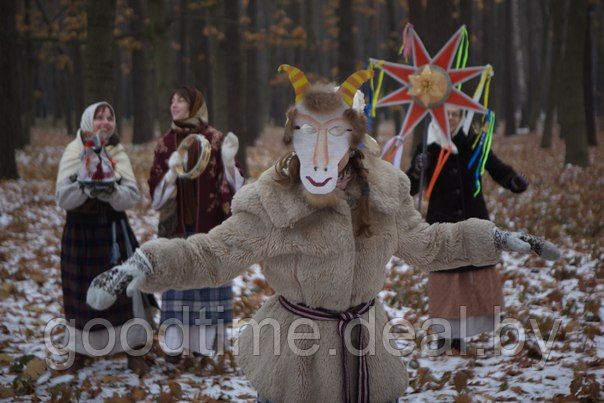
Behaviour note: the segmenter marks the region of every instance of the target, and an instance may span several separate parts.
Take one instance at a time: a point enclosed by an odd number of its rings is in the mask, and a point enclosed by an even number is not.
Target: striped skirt
[[[94,277],[111,268],[115,263],[116,259],[118,264],[127,259],[129,253],[138,246],[135,236],[130,227],[125,213],[110,210],[97,214],[87,214],[75,212],[68,212],[61,242],[61,273],[65,316],[68,321],[74,319],[76,329],[83,329],[87,322],[96,318],[105,319],[115,326],[121,325],[133,317],[132,299],[126,296],[125,292],[120,295],[115,304],[106,310],[98,311],[91,308],[86,304],[86,296],[89,285]]]

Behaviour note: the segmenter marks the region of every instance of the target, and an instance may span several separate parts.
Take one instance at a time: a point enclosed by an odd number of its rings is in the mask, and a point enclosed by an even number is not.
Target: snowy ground
[[[531,187],[524,195],[514,196],[497,188],[488,179],[485,188],[494,221],[500,226],[543,234],[562,246],[563,258],[554,264],[515,254],[505,254],[498,268],[504,282],[505,306],[504,318],[515,319],[526,332],[526,342],[515,355],[498,354],[493,335],[472,338],[467,355],[444,355],[433,357],[419,347],[425,333],[420,327],[426,318],[426,276],[396,259],[387,266],[388,279],[379,297],[388,307],[390,317],[408,320],[417,331],[415,340],[401,340],[398,345],[412,351],[403,359],[409,371],[410,383],[405,400],[413,401],[568,400],[603,400],[604,370],[604,278],[602,234],[603,162],[596,160],[592,167],[584,171],[571,167],[563,168],[556,148],[548,153],[537,149],[533,138],[501,139],[495,148],[502,157],[530,177]],[[36,146],[19,153],[20,180],[0,182],[0,314],[0,398],[7,400],[103,400],[122,402],[139,400],[168,402],[182,400],[208,401],[217,400],[249,401],[255,399],[255,392],[236,366],[229,361],[201,368],[198,361],[190,359],[175,367],[165,362],[162,354],[154,354],[152,372],[141,379],[127,369],[124,355],[96,360],[76,374],[48,369],[44,359],[52,358],[44,343],[43,332],[48,321],[62,315],[59,262],[60,242],[65,213],[54,204],[54,178],[62,146]],[[259,266],[254,266],[235,281],[235,313],[238,319],[249,317],[271,290],[264,281]],[[128,214],[138,239],[144,241],[154,236],[157,219],[146,200]],[[145,177],[149,164],[150,146],[128,148],[138,178]],[[254,149],[250,156],[254,164],[265,167],[273,156]],[[503,331],[502,336],[503,349],[512,350],[518,341],[515,332]],[[552,343],[547,349],[539,340],[546,342],[553,332]],[[141,181],[141,189],[147,194],[146,184]]]

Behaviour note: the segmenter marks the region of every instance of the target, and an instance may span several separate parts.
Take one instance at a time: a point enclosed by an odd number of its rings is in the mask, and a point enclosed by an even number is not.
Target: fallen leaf
[[[14,390],[10,387],[2,385],[0,385],[0,398],[6,398],[13,397],[15,393]]]
[[[4,365],[12,363],[13,359],[8,354],[2,353],[0,355],[0,364]]]
[[[459,393],[462,390],[467,386],[468,375],[466,371],[459,371],[454,375],[453,379],[456,391]]]
[[[38,358],[34,358],[28,363],[23,372],[24,375],[29,376],[33,381],[37,380],[42,373],[46,370],[46,364],[44,360]]]

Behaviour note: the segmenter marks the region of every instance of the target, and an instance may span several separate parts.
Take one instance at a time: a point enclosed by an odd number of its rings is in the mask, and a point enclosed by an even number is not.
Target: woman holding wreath
[[[152,207],[160,212],[158,236],[168,238],[185,238],[196,233],[206,233],[229,217],[232,196],[243,184],[243,178],[237,168],[234,157],[238,148],[238,138],[230,132],[226,137],[208,124],[208,109],[203,94],[196,88],[184,86],[175,90],[171,98],[170,111],[173,122],[170,130],[161,137],[155,149],[155,155],[148,182],[152,200]],[[167,290],[162,296],[161,321],[181,322],[182,326],[170,326],[166,328],[165,340],[168,348],[178,354],[166,356],[167,361],[175,364],[180,361],[183,348],[202,355],[209,355],[214,345],[224,335],[217,333],[232,321],[232,292],[230,282],[217,287],[185,290]],[[195,142],[182,154],[177,151],[183,140],[193,134],[202,135],[209,142],[210,152],[205,168],[199,164],[204,151],[200,142]],[[189,345],[183,347],[184,332],[188,332]],[[184,169],[191,171],[189,175],[182,175]]]

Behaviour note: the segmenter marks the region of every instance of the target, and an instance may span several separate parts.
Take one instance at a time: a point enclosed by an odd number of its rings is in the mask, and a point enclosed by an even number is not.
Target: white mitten
[[[235,156],[238,152],[239,144],[238,137],[232,132],[228,132],[226,136],[223,141],[221,148],[221,153],[223,162],[226,167],[235,167]]]
[[[550,242],[538,237],[526,233],[518,232],[507,232],[495,227],[493,231],[493,236],[496,248],[505,251],[511,251],[528,253],[532,250],[545,260],[550,260],[554,261],[560,259],[560,252],[556,246]]]
[[[168,165],[169,169],[165,176],[167,182],[169,183],[173,183],[177,180],[177,175],[175,171],[175,167],[183,164],[183,161],[181,157],[178,152],[174,151],[171,155],[168,161]]]
[[[171,155],[168,161],[168,165],[170,169],[174,169],[177,165],[181,165],[183,163],[182,159],[180,155],[177,151],[174,151]]]
[[[135,291],[138,290],[145,278],[153,273],[153,269],[151,264],[143,252],[138,248],[133,255],[123,263],[108,270],[95,277],[91,283],[87,292],[87,304],[97,310],[103,310],[108,308],[113,305],[124,289],[127,288],[127,295],[132,296]]]

